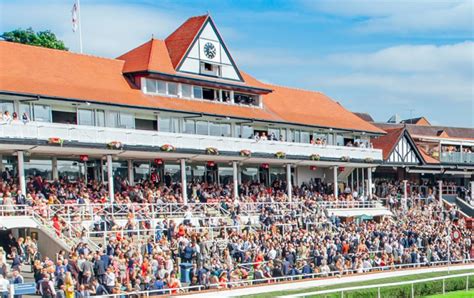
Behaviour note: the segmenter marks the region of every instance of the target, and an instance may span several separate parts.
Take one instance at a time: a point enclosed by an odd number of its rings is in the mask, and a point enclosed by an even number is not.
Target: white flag
[[[72,29],[75,33],[78,28],[78,24],[79,20],[78,19],[78,10],[77,3],[75,2],[72,9]]]

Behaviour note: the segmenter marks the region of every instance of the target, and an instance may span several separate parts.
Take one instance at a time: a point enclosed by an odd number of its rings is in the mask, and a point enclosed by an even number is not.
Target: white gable
[[[178,71],[186,72],[203,75],[212,75],[211,73],[207,73],[203,69],[203,63],[208,63],[220,69],[220,77],[225,79],[236,80],[241,80],[237,67],[233,62],[222,41],[222,39],[214,27],[210,18],[209,18],[189,51],[183,59],[182,62],[178,68]]]
[[[411,145],[406,136],[403,136],[399,141],[389,157],[388,162],[391,163],[396,163],[401,164],[399,163],[408,164],[418,164],[421,162],[420,161]]]

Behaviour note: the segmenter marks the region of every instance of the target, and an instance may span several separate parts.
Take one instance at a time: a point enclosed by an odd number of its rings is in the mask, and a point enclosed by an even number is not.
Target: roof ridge
[[[152,60],[153,50],[155,41],[154,38],[151,38],[150,42],[151,42],[150,48],[148,56],[147,68],[150,69],[150,65]]]
[[[190,17],[183,22],[182,24],[166,37],[164,40],[166,43],[166,40],[179,30],[183,25],[192,19],[198,18],[201,17],[209,17],[209,14],[206,14],[202,15],[194,16]]]
[[[67,50],[62,50],[44,47],[36,45],[32,45],[15,42],[11,42],[3,40],[0,40],[0,44],[3,43],[3,44],[12,45],[23,47],[30,47],[38,49],[38,50],[51,51],[62,53],[69,55],[73,55],[80,56],[89,57],[97,59],[112,61],[122,62],[124,61],[116,58],[111,58],[84,53],[80,53],[74,52]]]

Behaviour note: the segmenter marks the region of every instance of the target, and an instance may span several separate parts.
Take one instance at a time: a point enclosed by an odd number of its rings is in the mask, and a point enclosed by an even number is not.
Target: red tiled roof
[[[425,163],[430,164],[439,164],[440,162],[440,161],[434,158],[427,153],[421,146],[417,145],[417,147],[421,155],[425,162]]]
[[[169,62],[159,59],[166,55],[159,53],[157,57],[154,49],[165,50],[163,43],[156,40],[140,46],[137,52],[124,54],[120,57],[127,60],[110,59],[1,41],[0,46],[0,90],[15,93],[25,93],[49,97],[54,97],[139,107],[172,110],[277,122],[288,123],[381,133],[384,131],[361,119],[337,103],[321,93],[265,84],[242,72],[246,84],[261,88],[274,89],[271,93],[263,96],[263,108],[229,105],[197,100],[190,100],[146,95],[138,89],[130,84],[123,74],[124,69],[131,70],[139,70],[146,66],[160,69],[164,72],[170,71]],[[140,53],[146,56],[140,60]]]
[[[384,130],[388,133],[387,134],[383,136],[381,136],[372,140],[373,147],[377,149],[381,149],[383,152],[383,159],[387,161],[389,157],[394,148],[398,142],[401,136],[402,136],[405,129],[402,127],[403,128],[388,129]]]
[[[197,34],[209,16],[207,15],[203,15],[201,16],[196,16],[190,18],[186,21],[177,29],[165,39],[165,41],[173,67],[176,68],[181,61],[186,52],[195,38]]]

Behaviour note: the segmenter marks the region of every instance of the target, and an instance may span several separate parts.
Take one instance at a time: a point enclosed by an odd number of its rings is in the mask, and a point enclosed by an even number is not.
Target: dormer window
[[[205,62],[201,62],[200,73],[205,75],[209,75],[219,77],[221,76],[220,66],[210,63]]]

